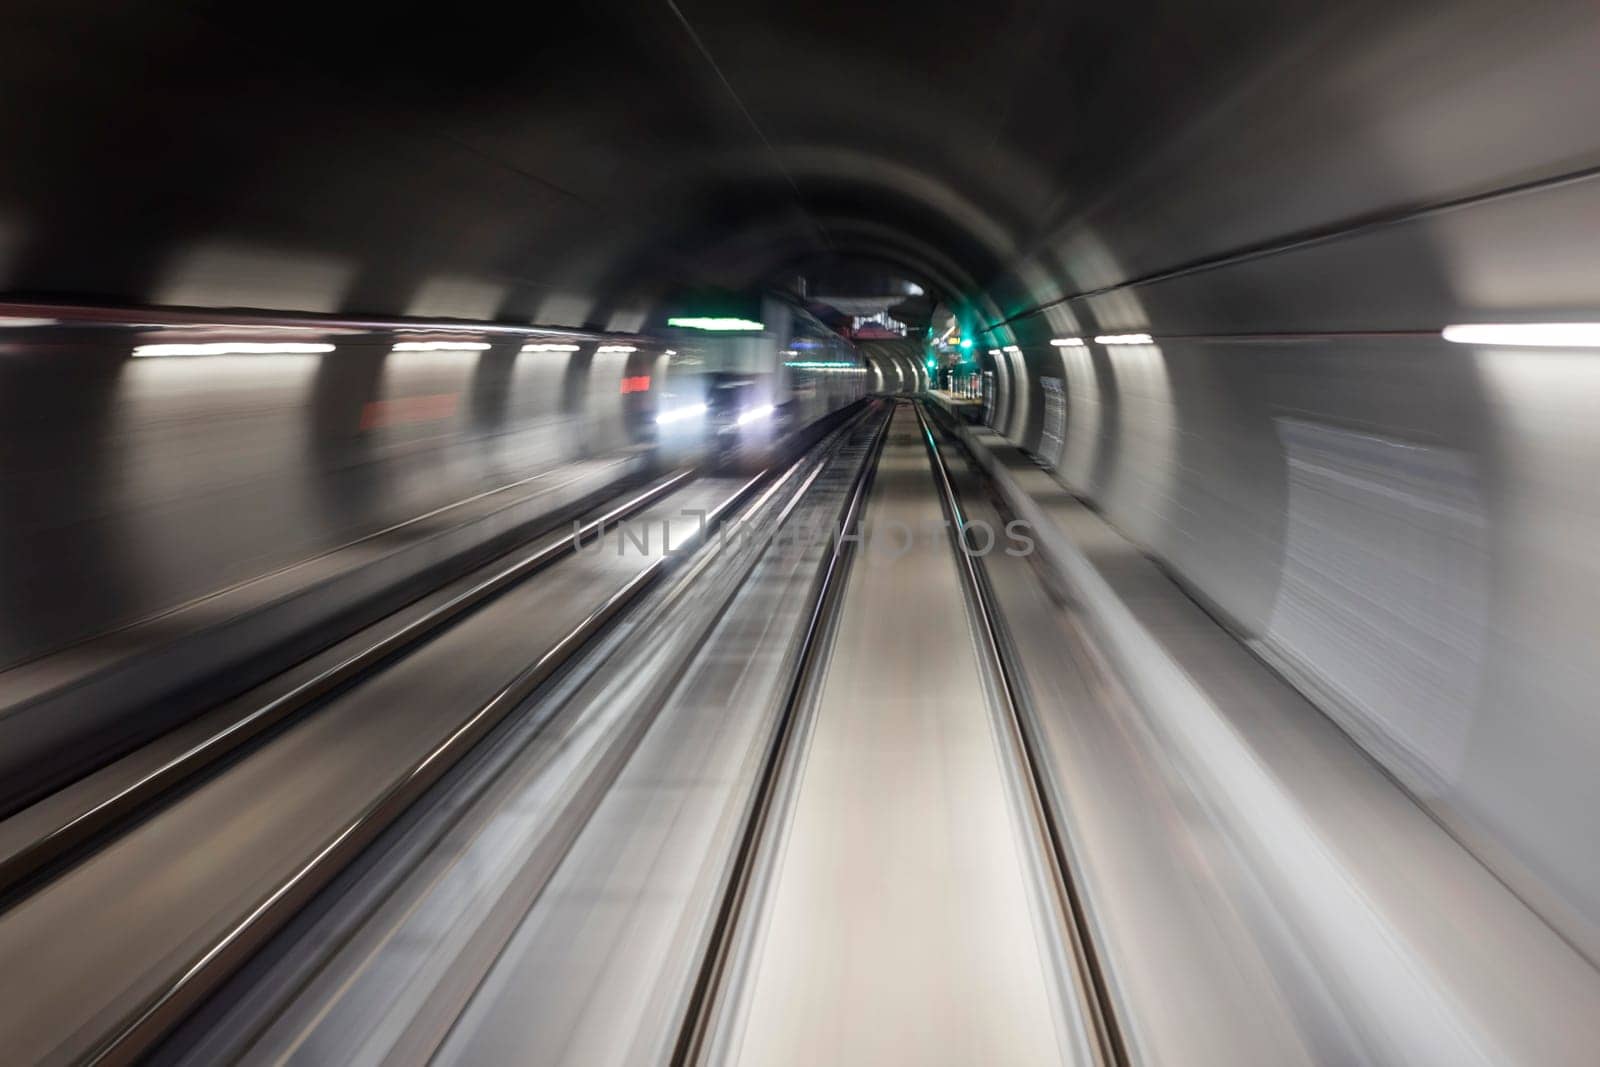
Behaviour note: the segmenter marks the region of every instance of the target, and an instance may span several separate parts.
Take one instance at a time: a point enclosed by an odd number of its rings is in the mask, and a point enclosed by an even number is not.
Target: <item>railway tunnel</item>
[[[457,10],[16,1],[0,14],[0,918],[0,1048],[16,1063],[1590,1064],[1600,1060],[1600,803],[1597,425],[1600,13],[1580,0],[1426,3],[806,3],[660,0]]]

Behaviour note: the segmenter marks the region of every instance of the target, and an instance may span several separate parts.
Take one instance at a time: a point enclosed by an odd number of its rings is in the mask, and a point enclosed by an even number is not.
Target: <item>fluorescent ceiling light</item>
[[[737,424],[743,426],[771,417],[775,409],[772,405],[762,405],[742,412],[737,419]]]
[[[0,316],[0,328],[25,328],[58,325],[60,320],[52,318],[18,317],[8,317]]]
[[[1051,339],[1050,344],[1056,347],[1067,347],[1078,348],[1085,347],[1085,343],[1083,339],[1079,337],[1062,337]]]
[[[764,324],[753,320],[735,317],[674,317],[667,320],[667,326],[711,331],[760,331],[765,329]]]
[[[574,352],[579,350],[580,346],[576,344],[566,343],[552,343],[540,342],[527,344],[522,347],[521,352]]]
[[[1021,354],[1021,350],[1019,346],[1013,345],[1004,346],[1004,352],[1015,354]]]
[[[989,349],[988,354],[992,357],[997,357],[1002,354],[1000,349]]]
[[[1541,324],[1505,324],[1451,325],[1444,328],[1442,334],[1444,340],[1454,343],[1497,346],[1530,347],[1600,348],[1600,323],[1545,323]]]
[[[393,345],[393,351],[480,351],[489,349],[491,345],[487,342],[477,341],[402,341]]]
[[[610,344],[608,345],[602,345],[597,348],[597,354],[614,353],[631,353],[638,350],[633,346],[618,344]]]
[[[656,418],[657,424],[665,425],[704,415],[708,408],[704,403],[700,403],[677,408],[658,414]]]
[[[1104,345],[1148,345],[1154,343],[1151,335],[1143,333],[1131,333],[1127,334],[1115,334],[1099,335],[1094,338],[1096,343]]]
[[[136,357],[231,355],[313,354],[321,354],[334,351],[335,345],[323,343],[274,342],[211,342],[207,343],[158,343],[136,346],[132,354]]]

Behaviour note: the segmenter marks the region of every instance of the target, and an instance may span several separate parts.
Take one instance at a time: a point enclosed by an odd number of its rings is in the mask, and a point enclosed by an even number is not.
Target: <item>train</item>
[[[671,317],[662,330],[666,348],[657,356],[654,410],[646,422],[663,457],[672,461],[708,460],[720,469],[749,470],[764,466],[777,443],[828,414],[853,404],[870,390],[872,374],[856,347],[795,302],[775,295],[760,299],[760,320],[740,317]]]

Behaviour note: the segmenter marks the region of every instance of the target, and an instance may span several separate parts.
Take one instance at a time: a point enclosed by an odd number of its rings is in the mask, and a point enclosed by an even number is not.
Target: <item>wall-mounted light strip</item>
[[[865,369],[853,363],[843,361],[790,361],[783,364],[787,367],[797,369],[832,371],[863,371]]]
[[[1455,343],[1491,346],[1526,347],[1600,348],[1600,323],[1544,323],[1540,324],[1504,324],[1452,325],[1444,327],[1442,334],[1444,340]]]
[[[1060,348],[1079,348],[1086,347],[1085,341],[1079,337],[1061,337],[1054,338],[1049,342],[1052,346]]]
[[[322,354],[334,351],[335,345],[323,343],[278,342],[210,342],[206,343],[158,343],[135,346],[132,355],[141,358],[158,357],[237,355]]]
[[[1021,355],[1021,350],[1019,346],[1013,345],[1008,345],[1003,348],[1006,353]]]
[[[992,357],[999,357],[1002,353],[1000,349],[994,349],[992,348],[988,350],[988,354]]]
[[[674,317],[667,320],[667,326],[672,327],[694,329],[706,331],[761,331],[766,329],[762,322],[736,317]]]
[[[633,346],[618,344],[609,344],[600,346],[596,349],[597,354],[625,354],[635,352],[637,349]]]
[[[766,419],[774,413],[775,408],[771,405],[761,405],[742,412],[738,417],[736,421],[738,425],[745,426]]]
[[[1154,343],[1151,335],[1143,333],[1130,333],[1128,334],[1116,334],[1098,335],[1093,339],[1096,343],[1109,346],[1126,345],[1148,345]]]
[[[575,352],[579,350],[580,346],[576,344],[567,343],[537,342],[523,345],[521,351],[525,353],[554,352]]]
[[[490,343],[479,341],[404,341],[393,344],[392,351],[420,352],[425,351],[480,351],[490,349]]]

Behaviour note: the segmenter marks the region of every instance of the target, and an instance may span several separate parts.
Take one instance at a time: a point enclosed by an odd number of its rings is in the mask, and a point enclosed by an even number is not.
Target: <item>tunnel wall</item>
[[[1498,873],[1592,958],[1600,956],[1600,837],[1592,829],[1600,803],[1600,718],[1593,695],[1600,690],[1600,568],[1591,549],[1600,533],[1600,487],[1591,470],[1600,451],[1600,359],[1591,351],[1463,347],[1438,335],[1445,323],[1567,318],[1600,302],[1592,272],[1580,270],[1594,238],[1573,220],[1600,218],[1600,182],[1584,179],[1425,213],[1261,256],[1063,302],[1013,324],[1027,363],[1029,404],[1010,403],[995,414],[996,428],[1053,463],[1060,479],[1164,565],[1202,603],[1345,728]],[[1053,348],[1050,338],[1131,329],[1155,334],[1151,345]],[[1064,429],[1047,433],[1049,393],[1062,397]]]
[[[678,280],[748,285],[821,249],[907,267],[944,301],[970,299],[1020,352],[997,363],[995,424],[1028,448],[1052,453],[1063,477],[1311,695],[1558,926],[1600,960],[1600,838],[1588,824],[1600,798],[1595,648],[1600,579],[1588,550],[1600,510],[1590,471],[1596,384],[1589,355],[1448,347],[1436,334],[1446,322],[1600,318],[1596,270],[1600,18],[1579,0],[1416,2],[1412,4],[1221,4],[1112,17],[1063,4],[1027,10],[1006,32],[977,33],[965,7],[900,20],[960,54],[941,64],[920,46],[890,56],[865,37],[775,31],[762,4],[706,39],[722,65],[710,76],[705,43],[634,9],[524,13],[558,60],[510,44],[502,62],[483,63],[479,26],[456,19],[461,65],[392,63],[453,25],[394,22],[395,46],[353,48],[336,32],[301,41],[297,20],[184,14],[158,19],[124,4],[8,21],[3,128],[14,164],[0,175],[0,285],[19,295],[513,321],[633,331],[617,314]],[[125,351],[59,345],[47,355],[0,351],[2,665],[271,568],[527,470],[622,440],[613,418],[590,417],[586,352],[562,368],[492,356],[396,363],[359,348],[317,361],[134,369]],[[1050,337],[1145,330],[1159,345],[1057,351]],[[160,93],[128,91],[152,64],[164,73]],[[606,79],[590,77],[593,55],[613,56]],[[846,63],[827,42],[875,53]],[[294,47],[258,47],[276,26]],[[727,113],[733,84],[751,111]]]
[[[276,570],[478,493],[505,486],[581,457],[611,454],[629,444],[619,385],[628,355],[595,352],[589,342],[578,353],[520,353],[521,340],[501,342],[488,351],[389,351],[389,342],[362,339],[328,354],[129,358],[129,344],[64,344],[0,357],[0,451],[5,454],[0,530],[4,543],[6,617],[0,625],[0,666],[8,666]]]
[[[858,350],[875,373],[869,386],[886,393],[905,392],[919,392],[928,388],[928,375],[924,361],[924,345],[920,339],[910,340],[871,340],[858,343]]]

